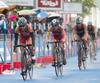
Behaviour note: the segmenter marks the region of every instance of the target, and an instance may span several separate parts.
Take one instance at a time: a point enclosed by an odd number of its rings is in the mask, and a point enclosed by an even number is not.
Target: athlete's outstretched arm
[[[15,29],[15,45],[19,44],[18,43],[18,37],[19,31],[19,27],[18,25]]]
[[[46,42],[48,45],[48,40],[51,30],[52,27],[50,27],[47,32],[46,38]]]
[[[35,40],[34,33],[32,28],[28,23],[28,29],[30,33],[31,39],[32,37],[32,45],[35,46]]]
[[[84,23],[83,25],[85,30],[84,29],[85,33],[84,36],[87,37],[88,36],[87,27]]]
[[[75,40],[74,39],[74,35],[76,28],[75,30],[76,26],[77,25],[74,25],[71,36],[71,41]]]
[[[93,26],[95,35],[96,40],[97,39],[97,35],[96,28],[97,27]]]
[[[64,35],[64,42],[66,39],[66,35],[65,31],[62,26],[61,26],[63,37]]]

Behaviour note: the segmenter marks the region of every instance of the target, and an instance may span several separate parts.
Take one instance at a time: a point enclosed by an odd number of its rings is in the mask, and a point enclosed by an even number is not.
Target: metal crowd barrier
[[[51,51],[49,48],[49,50],[45,47],[47,46],[46,43],[45,39],[46,35],[45,31],[46,27],[44,23],[42,27],[43,28],[43,32],[44,31],[42,35],[40,34],[42,33],[37,34],[36,31],[36,24],[34,24],[34,27],[35,31],[34,29],[35,35],[35,49],[36,47],[35,55],[38,57],[40,57],[42,52],[44,54],[42,56],[47,56],[52,55],[49,53],[52,53],[52,45],[51,47]],[[9,40],[11,41],[11,51],[10,55],[11,53],[11,58],[12,66],[13,68],[13,43],[14,39],[13,30],[13,22],[11,22],[11,34],[6,34],[6,25],[4,21],[4,34],[0,34],[0,40],[3,40],[4,42],[4,64],[8,63],[7,62],[7,61],[6,52],[7,54],[6,49],[6,41]],[[68,57],[72,57],[74,55],[75,57],[76,53],[75,48],[75,44],[74,42],[74,47],[72,50],[71,42],[70,41],[71,37],[71,33],[69,33],[69,32],[66,28],[66,33],[67,37],[65,45],[66,53],[66,59]],[[21,61],[19,59],[19,55],[20,53],[18,48],[16,56],[17,57],[17,61]],[[39,22],[39,28],[37,29],[41,30],[41,25]],[[50,36],[50,40],[52,37],[52,33]],[[42,45],[43,43],[42,47],[43,46],[41,50],[41,43]],[[37,49],[38,51],[36,54]],[[49,28],[49,23],[48,26]],[[38,40],[38,44],[37,42]]]

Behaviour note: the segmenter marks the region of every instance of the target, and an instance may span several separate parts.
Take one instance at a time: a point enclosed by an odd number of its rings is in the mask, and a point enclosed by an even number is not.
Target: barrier
[[[2,57],[0,53],[0,58],[3,63],[4,61]]]
[[[36,33],[36,22],[34,25],[35,28],[34,29],[35,36],[34,34],[35,38],[35,50],[36,48],[35,53],[36,57],[39,57],[37,59],[37,63],[43,62],[44,63],[49,63],[47,62],[51,63],[52,61],[52,55],[51,57],[52,53],[52,45],[49,45],[49,49],[50,48],[48,51],[45,39],[46,35],[45,30],[46,32],[46,27],[44,23],[43,26],[39,23],[39,30],[40,32],[41,28],[43,28],[44,33],[42,34],[39,32],[39,34]],[[19,49],[17,52],[17,56],[14,54],[13,49],[13,41],[14,43],[13,38],[14,40],[13,33],[13,22],[11,22],[11,35],[7,35],[9,34],[5,35],[7,34],[5,32],[4,35],[1,36],[4,36],[4,64],[6,64],[8,62],[7,57],[8,52],[6,51],[10,50],[10,53],[8,54],[12,55],[10,57],[12,58],[9,58],[11,63],[12,63],[12,68],[17,66],[14,65],[17,65],[18,62],[19,66],[21,66],[20,61],[20,57],[19,59],[20,55],[19,57],[20,53]],[[73,51],[76,49],[71,46],[70,38],[70,34],[67,30],[66,33],[67,37],[66,42],[64,46],[66,50],[66,58],[69,58],[76,55],[77,54]],[[52,35],[51,33],[49,39],[51,42]],[[7,38],[8,36],[8,38],[10,41],[10,43],[6,43],[8,42],[6,38]],[[48,24],[47,27],[50,27],[50,24]],[[7,45],[11,47],[9,49],[7,46]],[[16,58],[16,62],[15,63],[14,58]]]
[[[3,71],[10,68],[11,69],[12,68],[12,64],[4,64],[3,67]]]
[[[4,64],[4,62],[1,62],[0,65],[0,73],[1,75],[4,70],[12,69],[12,62],[7,62],[7,64]],[[13,62],[13,68],[21,68],[21,62],[19,61],[15,61],[17,62]]]
[[[4,20],[4,63],[6,64],[7,63],[6,56],[6,22]]]
[[[1,64],[0,66],[0,74],[2,74],[3,70],[3,66]]]
[[[11,21],[11,57],[12,67],[13,69],[13,21]]]
[[[12,63],[11,62],[6,64],[2,62],[3,63],[0,63],[1,68],[2,66],[2,71],[3,71],[9,68],[12,68]]]
[[[13,61],[14,68],[16,68],[20,67],[21,69],[21,62],[19,61],[15,61],[14,63]]]
[[[5,56],[4,57],[3,56],[4,62],[3,64],[1,59],[0,61],[0,74],[2,74],[2,71],[9,68],[16,68],[21,67],[20,56],[20,52],[18,49],[17,53],[17,57],[16,55],[13,51],[13,41],[14,43],[13,38],[14,40],[13,34],[13,30],[12,32],[13,28],[13,23],[11,23],[11,29],[12,27],[11,32],[11,34],[7,34],[4,32],[5,33],[0,35],[0,40],[3,38],[4,41],[0,41],[0,47],[2,44],[2,48],[0,48],[0,54]],[[36,59],[36,63],[41,63],[46,65],[50,63],[52,63],[53,58],[52,55],[52,45],[49,45],[49,49],[50,48],[48,51],[46,44],[45,37],[46,37],[46,33],[44,32],[45,33],[41,35],[39,31],[39,34],[36,33],[36,22],[34,25],[35,27],[35,31],[34,29],[35,35],[34,34],[35,38],[35,47],[36,51],[35,49],[35,54],[37,58]],[[66,58],[70,58],[75,56],[77,55],[76,44],[77,43],[72,43],[74,44],[72,47],[70,40],[71,42],[71,33],[68,33],[70,32],[66,30],[66,33],[67,37],[66,42],[64,46],[66,51]],[[100,39],[98,39],[98,42],[97,42],[100,49]],[[50,34],[49,41],[51,41],[52,35],[53,34]],[[41,30],[41,24],[39,24],[39,30]],[[45,29],[45,24],[43,24],[44,30],[42,31],[45,31],[46,27]],[[2,49],[5,49],[3,50],[3,54],[1,54]],[[16,58],[16,61],[13,59]],[[6,40],[10,40],[10,42],[8,41]],[[49,24],[48,25],[49,27]],[[4,48],[3,47],[4,45]]]

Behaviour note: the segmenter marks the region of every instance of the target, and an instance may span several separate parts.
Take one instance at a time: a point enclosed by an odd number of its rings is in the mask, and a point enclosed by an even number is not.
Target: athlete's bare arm
[[[85,33],[84,36],[87,37],[88,36],[87,27],[84,23],[83,25]]]
[[[15,33],[19,33],[19,27],[18,25],[15,29]]]
[[[33,31],[32,27],[28,24],[27,24],[29,32],[33,32]]]
[[[47,32],[46,38],[46,42],[48,42],[48,40],[52,27],[50,27]]]
[[[72,32],[71,38],[72,42],[74,38],[74,34],[76,30],[76,25],[74,25]]]
[[[97,27],[93,26],[95,35],[96,40],[97,39],[97,35],[96,28]]]

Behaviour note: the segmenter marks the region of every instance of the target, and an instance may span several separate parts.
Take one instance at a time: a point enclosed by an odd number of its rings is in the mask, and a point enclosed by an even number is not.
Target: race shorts
[[[52,39],[59,40],[61,40],[65,37],[63,36],[55,36],[57,37],[53,36],[52,35]]]
[[[20,36],[19,44],[20,43],[26,43],[26,41],[31,37],[29,36]]]

